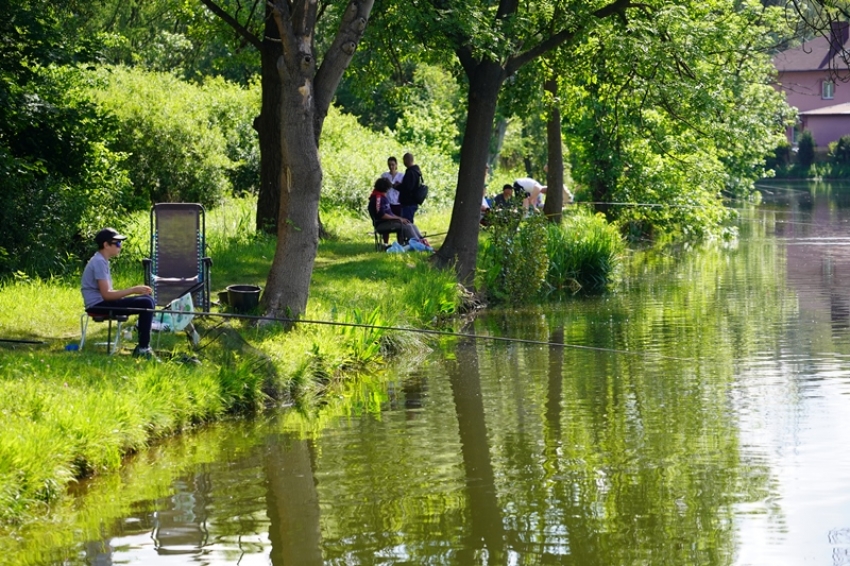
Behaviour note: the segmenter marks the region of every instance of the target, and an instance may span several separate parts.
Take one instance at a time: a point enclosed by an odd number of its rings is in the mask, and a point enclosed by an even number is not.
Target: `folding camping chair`
[[[156,306],[168,309],[174,301],[188,294],[192,297],[193,304],[208,312],[210,305],[210,269],[213,261],[206,256],[205,227],[205,210],[202,205],[194,203],[160,203],[153,206],[150,213],[151,229],[150,257],[143,260],[146,284],[152,287]],[[197,340],[197,334],[190,323],[186,328],[188,334]]]

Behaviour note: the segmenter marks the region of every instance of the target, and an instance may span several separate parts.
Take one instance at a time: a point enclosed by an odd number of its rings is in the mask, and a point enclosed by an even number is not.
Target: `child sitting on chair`
[[[154,357],[150,344],[151,328],[155,306],[151,286],[139,285],[125,289],[116,290],[112,288],[109,260],[120,255],[122,243],[127,237],[120,234],[113,228],[105,228],[98,232],[95,238],[98,248],[87,264],[82,274],[81,289],[85,307],[87,312],[107,315],[112,314],[138,315],[139,341],[132,355],[148,358]]]

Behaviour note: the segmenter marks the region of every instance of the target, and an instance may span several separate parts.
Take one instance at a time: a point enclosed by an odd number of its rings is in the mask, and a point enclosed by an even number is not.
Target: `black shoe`
[[[154,354],[153,350],[149,347],[141,348],[137,345],[134,349],[132,353],[132,357],[138,357],[146,359],[155,361],[159,361],[159,358]]]

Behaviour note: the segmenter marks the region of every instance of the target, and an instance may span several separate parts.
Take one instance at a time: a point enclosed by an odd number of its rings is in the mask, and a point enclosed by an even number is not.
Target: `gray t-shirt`
[[[86,308],[92,307],[104,300],[98,284],[98,280],[107,280],[111,290],[112,284],[109,261],[101,254],[97,251],[88,262],[82,274],[81,289],[84,302]]]

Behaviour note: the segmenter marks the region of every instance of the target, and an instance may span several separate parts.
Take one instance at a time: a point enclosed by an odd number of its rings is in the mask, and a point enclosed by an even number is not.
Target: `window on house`
[[[822,98],[828,100],[834,98],[834,81],[823,81],[822,86]]]

